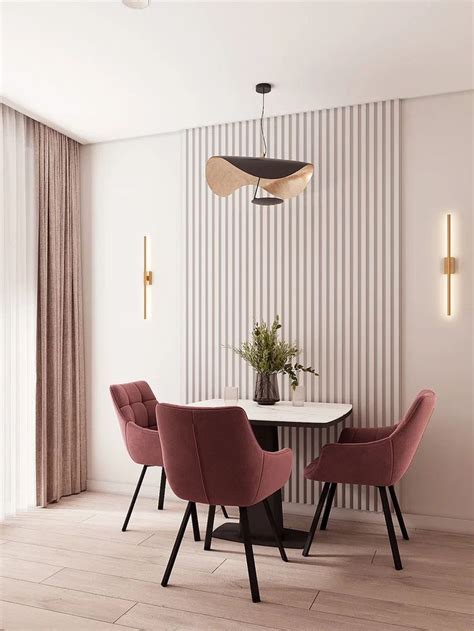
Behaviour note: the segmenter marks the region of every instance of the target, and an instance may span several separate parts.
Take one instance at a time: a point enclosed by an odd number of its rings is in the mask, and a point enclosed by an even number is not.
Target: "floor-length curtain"
[[[79,146],[77,142],[39,123],[34,122],[35,142],[38,221],[37,386],[37,423],[36,427],[37,503],[42,506],[66,496],[86,489],[86,438],[85,413],[82,296],[80,230],[79,161]]]
[[[0,382],[0,519],[35,505],[35,402],[36,292],[37,228],[34,188],[34,157],[32,120],[0,103]]]

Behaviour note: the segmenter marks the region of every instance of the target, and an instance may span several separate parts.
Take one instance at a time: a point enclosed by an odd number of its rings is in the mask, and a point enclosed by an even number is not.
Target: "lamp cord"
[[[261,138],[263,145],[263,153],[262,157],[265,158],[267,153],[267,145],[263,125],[263,120],[265,108],[265,94],[266,93],[262,92],[262,107],[260,121],[260,126]],[[253,199],[255,201],[258,190],[261,178],[259,176],[254,193]]]

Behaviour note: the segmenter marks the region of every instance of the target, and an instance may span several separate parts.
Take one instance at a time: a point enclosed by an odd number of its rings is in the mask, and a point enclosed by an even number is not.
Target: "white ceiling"
[[[86,143],[159,133],[220,122],[257,118],[260,102],[253,88],[258,81],[270,81],[276,87],[267,100],[268,115],[296,112],[396,97],[409,97],[472,89],[472,3],[453,0],[442,2],[163,2],[152,0],[148,10],[130,10],[118,0],[99,2],[2,2],[3,97],[6,102]]]

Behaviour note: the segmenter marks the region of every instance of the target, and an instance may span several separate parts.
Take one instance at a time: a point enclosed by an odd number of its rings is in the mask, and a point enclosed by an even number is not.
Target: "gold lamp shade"
[[[207,182],[212,191],[219,196],[226,197],[239,188],[248,185],[259,186],[270,194],[282,199],[289,199],[304,191],[313,174],[313,165],[305,162],[279,159],[229,156],[214,156],[208,159],[206,166],[206,176]]]

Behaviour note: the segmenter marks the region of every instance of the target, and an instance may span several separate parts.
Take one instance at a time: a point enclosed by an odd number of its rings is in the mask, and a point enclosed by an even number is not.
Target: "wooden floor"
[[[168,588],[161,588],[160,581],[184,508],[184,503],[167,499],[164,511],[157,512],[154,500],[139,499],[127,533],[119,530],[129,501],[126,497],[87,492],[64,500],[59,505],[35,510],[4,522],[0,527],[0,629],[64,631],[87,630],[161,629],[232,630],[253,629],[382,631],[386,629],[472,630],[474,560],[472,540],[466,536],[411,530],[409,542],[399,541],[405,570],[394,571],[384,527],[332,520],[327,531],[318,533],[309,558],[303,559],[300,551],[288,550],[289,564],[283,564],[274,548],[254,547],[262,602],[254,605],[250,600],[245,559],[241,545],[213,539],[213,551],[204,552],[202,543],[194,543],[189,527]],[[309,518],[288,517],[287,525],[308,528]],[[206,512],[203,506],[200,512],[201,531],[204,536]],[[217,513],[216,525],[223,522],[222,514]]]

